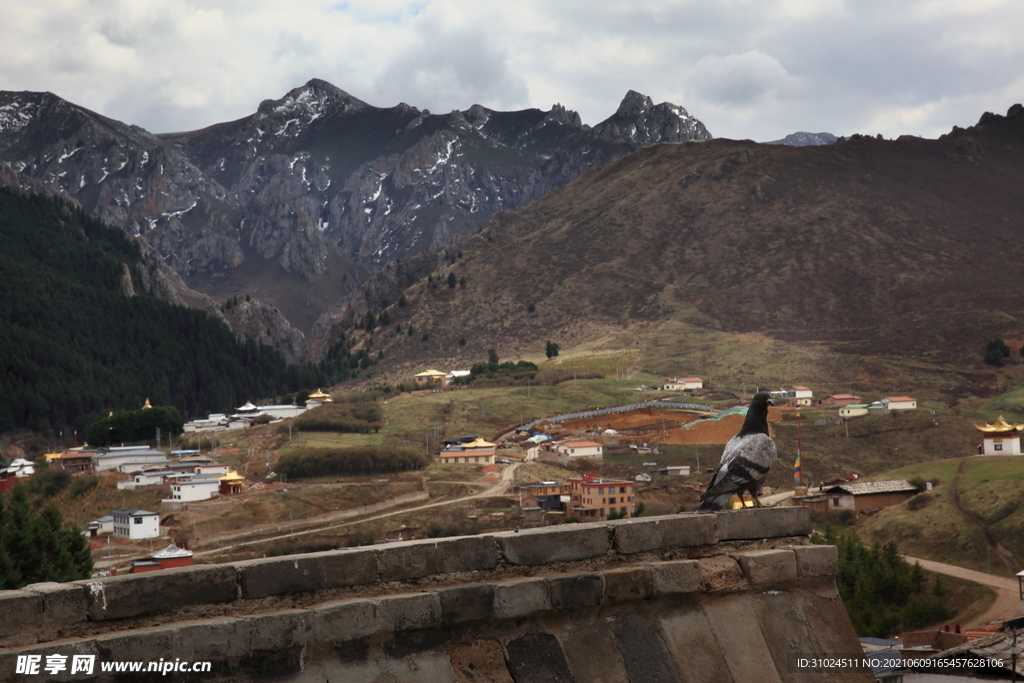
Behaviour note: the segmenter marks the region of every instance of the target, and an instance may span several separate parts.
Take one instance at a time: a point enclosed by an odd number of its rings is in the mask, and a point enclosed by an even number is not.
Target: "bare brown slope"
[[[1024,244],[1024,117],[1018,104],[1007,117],[986,115],[978,126],[933,140],[904,137],[894,141],[858,138],[831,146],[795,148],[725,140],[651,147],[592,172],[519,211],[497,214],[482,234],[460,246],[466,256],[435,272],[433,288],[423,280],[406,291],[407,307],[391,307],[392,320],[402,325],[402,336],[376,330],[374,349],[384,348],[386,364],[466,366],[485,357],[487,348],[497,348],[503,358],[539,354],[548,338],[574,350],[600,339],[603,348],[641,348],[669,319],[713,330],[760,335],[793,342],[814,341],[836,351],[921,357],[932,363],[976,363],[986,340],[1024,329],[1024,287],[1019,276]],[[449,271],[467,282],[466,289],[445,286]]]

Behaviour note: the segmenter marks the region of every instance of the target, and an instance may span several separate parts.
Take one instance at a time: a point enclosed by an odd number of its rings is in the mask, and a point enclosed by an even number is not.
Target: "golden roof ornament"
[[[1024,424],[1011,424],[1007,423],[1001,414],[994,423],[985,425],[975,425],[978,430],[985,433],[1008,433],[1020,430],[1024,430]]]
[[[152,408],[152,406],[148,397],[147,397],[144,404],[142,408],[143,410]]]

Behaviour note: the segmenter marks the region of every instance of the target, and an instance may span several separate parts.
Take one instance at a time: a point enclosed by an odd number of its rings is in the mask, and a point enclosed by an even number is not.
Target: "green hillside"
[[[110,411],[140,408],[147,397],[155,405],[173,405],[192,416],[236,406],[245,399],[274,393],[286,376],[284,358],[275,350],[251,342],[240,343],[224,324],[198,311],[168,304],[144,293],[127,297],[124,284],[130,280],[136,293],[142,289],[138,266],[142,258],[136,243],[119,230],[108,227],[71,205],[40,196],[28,196],[0,187],[0,355],[5,369],[0,375],[0,432],[24,427],[36,431],[78,429],[80,437],[91,420]]]
[[[1024,557],[1024,457],[975,457],[918,464],[890,471],[872,478],[881,479],[918,477],[933,482],[933,491],[921,494],[907,502],[864,519],[858,525],[858,532],[865,538],[884,541],[889,538],[898,541],[902,550],[908,554],[979,570],[1008,575],[1019,572]],[[960,509],[953,500],[952,486],[955,480]],[[990,545],[981,528],[985,528],[994,544]]]

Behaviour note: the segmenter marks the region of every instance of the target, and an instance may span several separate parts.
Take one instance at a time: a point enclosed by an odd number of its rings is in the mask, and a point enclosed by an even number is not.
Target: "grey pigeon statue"
[[[697,514],[719,511],[733,494],[741,496],[746,491],[750,492],[756,505],[760,508],[761,504],[756,493],[776,460],[776,445],[769,435],[767,417],[769,405],[774,405],[769,392],[761,391],[754,396],[748,409],[745,420],[740,430],[726,445],[719,465],[701,500]]]

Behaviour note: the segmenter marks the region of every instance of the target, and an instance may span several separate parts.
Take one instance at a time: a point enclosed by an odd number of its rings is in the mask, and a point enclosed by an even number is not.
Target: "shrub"
[[[337,402],[325,404],[312,410],[307,411],[295,419],[293,425],[295,429],[306,431],[329,431],[353,433],[364,433],[377,432],[383,425],[383,411],[377,403],[364,395],[351,400],[340,398]]]
[[[78,477],[73,479],[70,488],[70,494],[74,499],[94,488],[98,485],[98,477],[93,476],[89,477]]]
[[[51,498],[57,495],[66,488],[71,482],[72,476],[66,471],[53,468],[48,468],[40,471],[27,480],[27,488],[30,493],[43,496],[45,498]]]
[[[916,511],[925,508],[932,502],[933,498],[929,493],[921,493],[907,501],[907,507],[909,510]]]
[[[429,456],[409,448],[390,449],[374,446],[361,446],[342,449],[329,449],[307,448],[290,453],[280,458],[277,469],[280,473],[292,478],[303,478],[338,475],[362,475],[422,469],[430,463]]]

